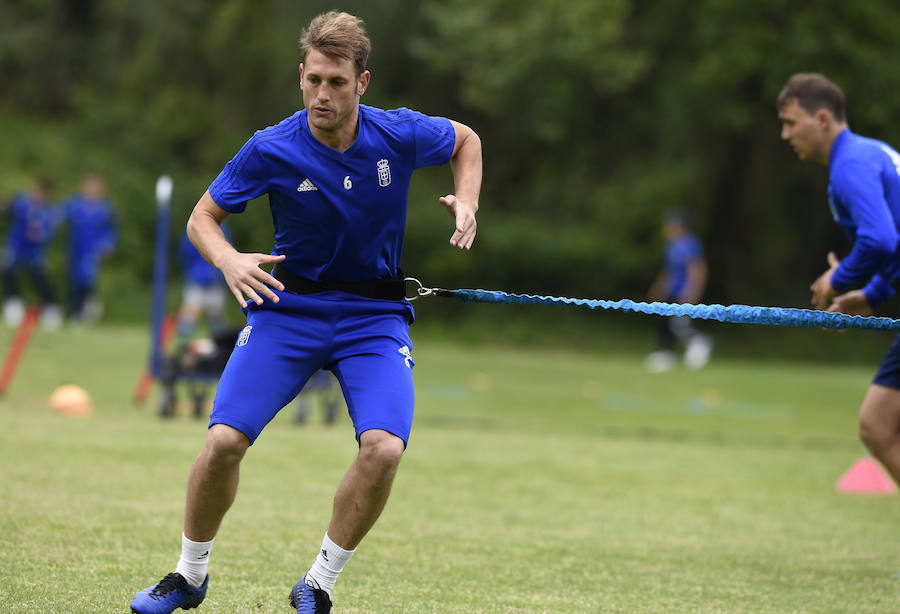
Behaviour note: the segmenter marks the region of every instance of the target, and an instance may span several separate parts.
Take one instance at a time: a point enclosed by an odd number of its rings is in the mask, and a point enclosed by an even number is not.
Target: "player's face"
[[[778,116],[782,123],[781,136],[782,140],[789,141],[798,157],[802,160],[811,160],[821,162],[827,162],[827,155],[822,154],[827,151],[828,138],[826,128],[819,113],[811,114],[801,107],[795,99],[790,99],[781,109]]]
[[[680,222],[673,220],[664,221],[663,228],[663,234],[666,239],[675,239],[685,234],[685,227]]]
[[[304,63],[300,65],[300,75],[304,106],[307,111],[308,121],[316,129],[326,132],[335,132],[347,127],[352,120],[354,129],[360,97],[368,85],[370,74],[367,70],[358,76],[352,60],[328,56],[312,48],[307,54]]]
[[[34,204],[43,205],[49,202],[51,194],[50,193],[50,189],[43,184],[37,182],[32,189]]]
[[[102,179],[95,175],[89,175],[83,180],[82,187],[82,191],[89,200],[99,200],[103,197],[105,190],[104,184]]]

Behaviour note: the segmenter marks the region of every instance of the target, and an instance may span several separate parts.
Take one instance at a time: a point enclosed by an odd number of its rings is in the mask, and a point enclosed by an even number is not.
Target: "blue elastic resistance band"
[[[662,302],[637,302],[626,299],[616,301],[595,299],[568,298],[503,292],[478,289],[454,289],[426,288],[413,278],[407,279],[419,284],[418,297],[431,295],[456,298],[465,301],[497,303],[553,305],[562,304],[596,309],[617,310],[667,316],[685,316],[695,319],[706,319],[733,323],[840,329],[900,330],[900,320],[884,317],[851,315],[806,309],[753,306],[736,304],[727,306],[716,304],[678,304]]]

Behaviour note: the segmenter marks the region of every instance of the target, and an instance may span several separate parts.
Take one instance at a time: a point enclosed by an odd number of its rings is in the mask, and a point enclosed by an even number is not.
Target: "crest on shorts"
[[[386,187],[390,185],[391,181],[391,177],[388,159],[380,159],[376,164],[378,172],[378,179],[380,187]]]
[[[411,369],[411,363],[414,364],[411,352],[408,346],[405,345],[399,348],[398,347],[398,351],[402,356],[403,354],[405,365]]]
[[[252,326],[248,325],[242,329],[240,333],[236,344],[238,347],[246,345],[249,339],[250,334],[252,330]]]

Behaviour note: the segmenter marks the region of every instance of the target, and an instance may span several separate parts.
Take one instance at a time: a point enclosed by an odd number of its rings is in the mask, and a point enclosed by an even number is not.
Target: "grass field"
[[[875,367],[715,359],[705,371],[645,375],[638,355],[457,344],[416,335],[417,418],[388,509],[342,575],[334,594],[336,614],[367,613],[876,613],[900,611],[898,497],[836,494],[834,482],[863,452],[855,433],[856,409]],[[146,355],[146,333],[140,327],[108,327],[37,334],[6,397],[0,400],[0,612],[57,613],[126,612],[134,592],[160,579],[177,561],[186,473],[204,437],[205,423],[184,415],[166,422],[156,417],[153,397],[140,409],[129,400]],[[210,593],[199,613],[288,613],[287,592],[312,561],[327,523],[333,489],[356,453],[348,418],[331,428],[314,423],[301,429],[283,411],[249,452],[242,467],[242,486],[213,551]],[[89,419],[64,418],[48,409],[47,398],[56,385],[78,383],[92,394],[96,410]],[[12,334],[1,331],[0,348],[7,347]]]

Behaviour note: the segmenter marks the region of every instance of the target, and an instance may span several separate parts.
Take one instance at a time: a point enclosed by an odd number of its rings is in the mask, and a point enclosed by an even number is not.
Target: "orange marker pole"
[[[0,369],[0,396],[4,395],[12,379],[16,369],[27,347],[33,332],[40,317],[40,309],[36,307],[31,307],[26,312],[25,317],[17,330],[3,363],[2,369]]]
[[[151,368],[148,367],[141,375],[136,385],[133,398],[133,402],[137,405],[141,405],[145,401],[154,380],[154,375]],[[167,315],[163,321],[160,328],[158,341],[161,351],[165,351],[176,330],[177,318],[177,314],[172,313]]]

